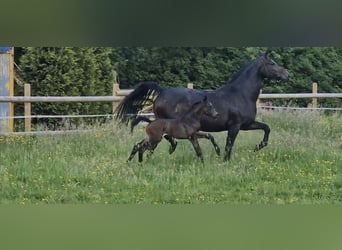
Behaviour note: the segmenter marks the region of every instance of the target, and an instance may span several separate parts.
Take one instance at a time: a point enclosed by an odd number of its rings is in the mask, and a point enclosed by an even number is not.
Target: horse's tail
[[[153,121],[148,118],[149,117],[143,116],[136,116],[136,118],[131,121],[131,132],[133,132],[135,126],[139,124],[142,121],[146,121],[144,122],[150,123]]]
[[[144,106],[154,101],[153,97],[157,96],[161,93],[163,89],[155,82],[143,82],[136,87],[133,91],[122,100],[115,111],[116,115],[115,119],[122,123],[128,124],[130,118],[136,118],[139,111],[143,109]]]

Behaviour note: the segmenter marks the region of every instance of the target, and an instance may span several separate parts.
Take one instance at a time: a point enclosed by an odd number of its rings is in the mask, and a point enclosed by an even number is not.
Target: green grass
[[[186,140],[180,141],[174,154],[168,155],[168,144],[165,140],[159,145],[152,156],[139,165],[136,157],[129,166],[126,161],[133,144],[146,136],[142,125],[131,135],[127,127],[119,127],[111,123],[94,128],[93,132],[86,134],[76,134],[28,137],[14,136],[0,138],[0,204],[7,204],[182,204],[333,204],[342,202],[342,118],[339,114],[325,115],[318,112],[295,112],[276,111],[258,113],[258,120],[269,124],[271,128],[270,142],[267,147],[258,152],[253,152],[254,146],[262,140],[263,131],[241,131],[236,140],[230,162],[223,162],[223,156],[217,157],[209,141],[204,140],[200,141],[204,156],[204,164],[197,158],[190,142]],[[223,152],[227,132],[213,133]]]

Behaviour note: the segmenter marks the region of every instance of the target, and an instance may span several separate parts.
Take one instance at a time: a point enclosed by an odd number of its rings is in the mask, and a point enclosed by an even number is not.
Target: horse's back
[[[203,94],[200,93],[203,91],[180,87],[165,90],[159,95],[154,103],[154,111],[156,118],[176,118],[185,113],[191,108],[194,103],[203,99]]]
[[[160,99],[174,102],[176,101],[181,102],[196,101],[194,102],[199,101],[203,99],[203,92],[202,90],[198,90],[181,87],[175,87],[177,88],[168,89],[163,91],[158,97],[156,101],[160,100]]]

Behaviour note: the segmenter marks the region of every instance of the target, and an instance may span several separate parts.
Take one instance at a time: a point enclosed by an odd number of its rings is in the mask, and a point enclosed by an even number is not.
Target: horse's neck
[[[248,67],[235,79],[231,82],[227,83],[227,85],[222,88],[222,91],[229,91],[233,88],[239,89],[242,91],[238,91],[235,93],[245,96],[251,100],[255,101],[257,100],[262,86],[262,82],[263,78],[259,75],[258,67]]]

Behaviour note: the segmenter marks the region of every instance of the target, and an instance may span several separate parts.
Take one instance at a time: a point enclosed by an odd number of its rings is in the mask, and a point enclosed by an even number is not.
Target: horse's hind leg
[[[220,149],[216,142],[215,141],[214,137],[209,133],[201,132],[197,132],[196,135],[199,138],[205,138],[211,141],[212,145],[213,145],[217,155],[220,156]]]
[[[193,146],[198,157],[201,159],[202,163],[204,162],[202,151],[198,142],[197,136],[195,135],[191,136],[189,139],[191,142]]]
[[[230,160],[231,156],[232,149],[234,145],[235,140],[239,132],[239,127],[235,127],[235,126],[233,127],[228,129],[228,135],[226,141],[226,145],[225,149],[226,153],[225,156],[225,160]]]
[[[169,154],[172,154],[175,150],[177,145],[177,141],[172,137],[168,135],[164,135],[164,138],[169,141],[170,145],[169,152]]]

